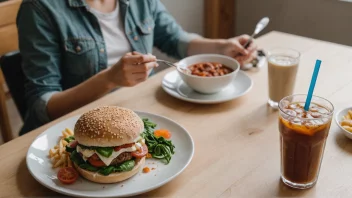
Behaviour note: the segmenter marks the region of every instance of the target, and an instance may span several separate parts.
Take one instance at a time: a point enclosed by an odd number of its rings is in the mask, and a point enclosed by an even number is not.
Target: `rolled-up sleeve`
[[[162,51],[167,54],[173,57],[178,59],[186,57],[189,43],[194,39],[201,37],[201,36],[193,33],[189,33],[183,30],[181,27],[166,9],[164,5],[159,0],[155,0],[151,2],[153,10],[153,15],[155,23],[154,34],[154,45]]]
[[[17,18],[17,22],[19,37],[19,46],[23,61],[22,66],[26,78],[25,89],[25,96],[27,108],[27,112],[21,134],[34,129],[50,121],[47,111],[47,104],[53,94],[62,91],[61,83],[60,62],[61,58],[58,37],[55,33],[56,27],[50,21],[50,17],[39,1],[25,1],[21,6]]]

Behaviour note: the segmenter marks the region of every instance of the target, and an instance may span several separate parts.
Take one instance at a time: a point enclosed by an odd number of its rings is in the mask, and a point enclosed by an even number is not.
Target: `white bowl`
[[[348,110],[352,110],[352,107],[347,107],[349,108],[342,109],[338,111],[335,115],[335,121],[336,123],[343,132],[346,137],[350,139],[352,139],[352,133],[343,128],[340,124],[340,123],[343,119],[343,116],[347,115],[348,111]]]
[[[191,56],[181,60],[177,65],[179,74],[184,82],[191,88],[198,92],[205,94],[212,94],[216,93],[220,91],[224,88],[231,83],[236,76],[240,68],[240,64],[234,59],[227,56],[220,55],[214,54],[204,54],[198,55]],[[210,77],[202,77],[189,74],[182,72],[182,69],[197,63],[201,63],[204,62],[215,62],[223,64],[230,68],[234,70],[234,71],[228,74],[222,76]]]

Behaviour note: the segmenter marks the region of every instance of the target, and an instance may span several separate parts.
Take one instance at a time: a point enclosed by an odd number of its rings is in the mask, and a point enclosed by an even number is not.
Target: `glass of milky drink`
[[[287,185],[294,188],[303,189],[312,187],[317,181],[323,157],[324,150],[330,127],[334,108],[332,104],[327,100],[323,98],[315,96],[312,97],[312,101],[308,111],[304,111],[304,105],[307,95],[293,95],[283,98],[279,103],[279,123],[281,155],[281,180]]]
[[[278,102],[284,97],[293,94],[300,56],[300,52],[290,49],[278,48],[269,51],[267,60],[268,62],[268,74],[269,98],[268,103],[271,107],[276,108],[278,107]]]

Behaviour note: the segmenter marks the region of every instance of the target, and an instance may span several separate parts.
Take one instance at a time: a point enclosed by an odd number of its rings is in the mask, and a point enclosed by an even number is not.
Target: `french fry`
[[[58,159],[54,157],[50,158],[50,159],[53,165],[54,164],[55,164]]]
[[[70,136],[66,130],[62,131],[63,138],[66,138]]]
[[[63,147],[67,147],[65,146],[68,145],[68,142],[64,140],[62,140],[63,142]]]
[[[349,119],[351,119],[352,117],[352,110],[348,110]]]
[[[343,128],[350,132],[352,132],[352,127],[350,126],[343,126]]]
[[[68,152],[67,153],[65,148],[68,144],[69,143],[65,140],[64,139],[68,137],[73,135],[73,131],[67,128],[66,128],[61,132],[62,134],[58,142],[54,147],[49,150],[49,157],[53,165],[52,167],[54,168],[61,167],[72,167],[72,162],[70,159],[70,155]]]
[[[69,153],[66,157],[66,167],[71,167],[72,166],[70,158],[70,157]]]
[[[343,117],[345,117],[345,119],[350,120],[352,119],[352,118],[349,113]]]
[[[65,167],[66,167],[67,159],[67,158],[66,154],[62,154],[61,159],[62,157],[63,161],[62,166]]]
[[[60,157],[60,155],[58,154],[56,154],[51,158],[55,159],[59,159]]]
[[[68,163],[68,167],[72,167],[72,162],[69,156],[67,157]]]
[[[49,155],[50,159],[56,152],[56,149],[51,148],[49,151]]]
[[[68,136],[73,136],[74,135],[73,131],[68,128],[65,129],[65,131],[70,135]]]
[[[59,143],[59,153],[62,154],[64,150],[63,143],[63,139],[61,139]]]
[[[53,168],[57,168],[58,167],[64,163],[64,158],[60,158],[55,164],[54,162]]]
[[[352,127],[352,120],[343,120],[341,123],[342,126],[348,126]]]

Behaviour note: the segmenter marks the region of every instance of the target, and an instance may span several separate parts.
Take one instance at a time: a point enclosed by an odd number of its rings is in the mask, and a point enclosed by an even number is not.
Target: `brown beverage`
[[[272,51],[268,58],[268,75],[269,97],[269,103],[272,107],[277,108],[279,101],[284,97],[293,94],[295,83],[296,76],[298,68],[299,60],[299,53],[292,50],[278,49]]]
[[[281,109],[279,120],[280,141],[281,151],[281,172],[283,181],[290,186],[296,188],[308,188],[314,185],[318,178],[320,166],[324,152],[325,144],[329,132],[331,121],[331,110],[317,103],[311,103],[309,111],[304,111],[304,103],[284,101],[285,102],[280,102],[280,111]]]

